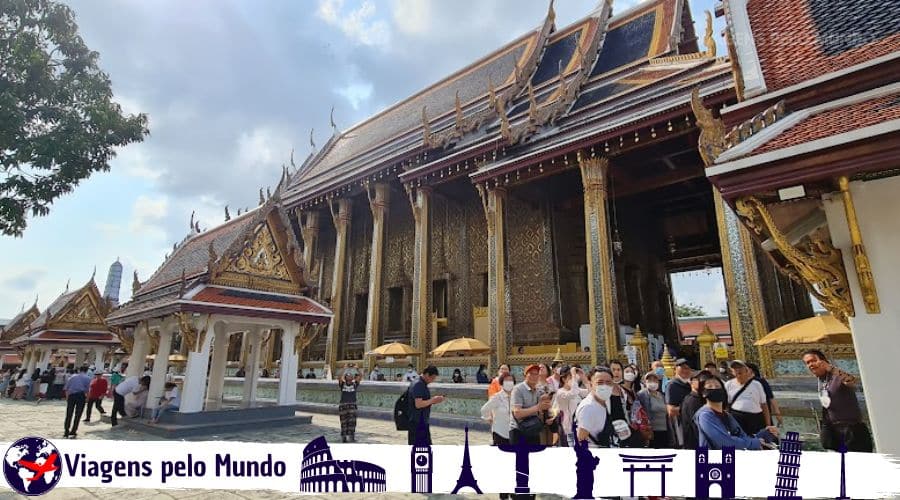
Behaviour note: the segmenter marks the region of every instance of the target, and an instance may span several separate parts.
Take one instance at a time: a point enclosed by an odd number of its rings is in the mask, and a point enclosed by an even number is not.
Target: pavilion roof
[[[41,314],[35,302],[30,308],[24,310],[18,314],[6,324],[0,333],[0,340],[8,342],[16,338],[26,331],[31,323]]]
[[[767,92],[772,92],[897,51],[900,46],[900,2],[877,0],[855,0],[851,2],[804,0],[780,0],[776,2],[761,0],[749,0],[746,6],[752,37]],[[725,0],[726,10],[733,4],[733,0]],[[743,43],[750,42],[744,37],[735,39]]]
[[[596,104],[625,90],[639,90],[646,86],[691,70],[678,65],[676,59],[693,60],[693,68],[704,62],[698,52],[684,58],[681,53],[696,47],[688,5],[682,0],[649,0],[612,17],[609,2],[600,1],[597,9],[584,18],[561,30],[548,32],[549,15],[543,27],[527,34],[467,68],[366,121],[362,125],[382,128],[391,132],[374,134],[360,125],[335,136],[323,150],[310,160],[311,166],[295,177],[285,198],[291,203],[304,202],[386,168],[395,174],[402,162],[422,153],[425,161],[412,168],[405,164],[405,177],[442,158],[467,155],[486,144],[497,145],[513,136],[513,143],[537,132],[553,130],[552,124],[565,121],[590,109],[590,114],[605,111],[607,107]],[[630,70],[649,65],[651,61],[676,64],[673,68],[658,67],[651,71],[643,69],[639,80],[624,81],[599,89]],[[506,60],[524,44],[518,59],[534,59],[528,64],[510,65]],[[426,98],[435,101],[427,107],[428,127],[423,126],[420,102]],[[707,77],[717,77],[731,70],[727,64],[720,64]],[[460,106],[455,106],[455,86],[464,86],[468,89],[460,94]],[[488,76],[487,67],[506,76],[505,80]],[[349,153],[341,150],[351,144],[357,144]],[[699,78],[701,71],[691,75]]]
[[[109,303],[101,296],[93,277],[79,289],[65,292],[55,299],[40,315],[36,317],[20,335],[10,341],[12,345],[27,343],[64,341],[68,342],[113,343],[117,342],[113,334],[108,328],[104,319],[109,309]]]

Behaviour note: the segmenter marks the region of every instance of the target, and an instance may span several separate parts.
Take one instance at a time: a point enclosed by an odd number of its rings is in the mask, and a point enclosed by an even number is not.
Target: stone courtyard
[[[0,442],[7,443],[28,435],[40,435],[56,441],[62,440],[65,405],[60,400],[39,403],[1,399],[0,404]],[[232,499],[273,499],[300,496],[271,491],[181,490],[127,490],[107,488],[56,488],[44,498],[53,499],[110,499],[127,497],[132,500],[201,498]],[[277,442],[306,443],[319,436],[324,436],[331,443],[340,443],[340,423],[337,415],[323,415],[315,414],[312,424],[266,430],[252,430],[224,435],[184,438],[185,441],[219,440],[242,442]],[[395,430],[393,421],[360,418],[358,422],[357,440],[362,443],[385,444],[406,444],[406,434]],[[116,440],[139,441],[159,440],[156,437],[120,426],[114,430],[108,424],[99,422],[95,413],[94,422],[81,424],[78,434],[80,440]],[[462,444],[460,429],[432,427],[433,444]],[[366,494],[352,494],[340,495],[350,498],[423,498],[424,495],[385,493],[380,495]],[[490,442],[490,433],[472,430],[470,436],[472,444],[486,444]],[[4,483],[0,499],[24,498],[9,491]],[[452,495],[432,495],[431,498],[457,498]],[[108,412],[111,408],[112,401],[106,400],[104,407]],[[478,498],[498,498],[498,495],[486,495]],[[302,498],[318,498],[304,494]]]

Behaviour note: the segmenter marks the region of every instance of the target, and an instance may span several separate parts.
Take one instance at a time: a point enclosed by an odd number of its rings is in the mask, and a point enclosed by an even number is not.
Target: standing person
[[[415,445],[417,435],[420,431],[426,435],[421,440],[431,445],[430,424],[430,411],[432,406],[443,402],[447,399],[442,394],[432,397],[428,385],[437,380],[439,373],[435,366],[429,365],[416,380],[410,386],[408,390],[410,394],[409,401],[410,406],[409,410],[410,422],[408,433],[408,445]]]
[[[11,379],[11,375],[9,370],[3,370],[0,374],[0,397],[6,394],[6,390]]]
[[[623,368],[623,381],[620,383],[628,398],[629,411],[631,407],[636,399],[637,392],[641,389],[639,379],[639,370],[635,365],[631,364]]]
[[[420,376],[416,371],[413,364],[409,364],[406,372],[404,375],[404,381],[412,383],[418,380]]]
[[[732,378],[731,372],[729,368],[729,363],[723,359],[718,366],[718,375],[721,380],[726,382]],[[716,373],[714,370],[712,373]]]
[[[136,392],[140,390],[140,386],[141,380],[136,376],[132,376],[125,379],[115,386],[113,392],[114,402],[110,417],[112,427],[118,426],[118,416],[127,417],[125,410],[125,396]]]
[[[452,375],[452,382],[455,383],[464,383],[464,378],[459,368],[455,368]]]
[[[501,364],[498,369],[498,375],[491,382],[487,391],[488,399],[501,390],[501,386],[499,381],[501,376],[505,373],[509,373],[510,371],[508,364]]]
[[[545,392],[549,392],[553,391],[552,386],[552,381],[548,383],[548,380],[553,380],[550,378],[551,372],[551,368],[545,363],[539,363],[539,375],[538,386]]]
[[[753,363],[746,363],[753,373],[755,378],[762,384],[766,398],[766,402],[770,416],[770,420],[773,425],[781,426],[783,423],[783,418],[779,404],[775,398],[774,393],[769,383],[761,374],[759,367]]]
[[[309,368],[307,374],[305,375],[305,379],[316,379],[316,376],[313,368]]]
[[[740,425],[747,435],[755,435],[763,429],[771,425],[764,388],[744,361],[740,360],[733,360],[730,365],[735,378],[725,382],[725,388],[728,394],[728,403],[731,414]]]
[[[180,406],[180,396],[178,386],[173,382],[167,382],[164,386],[164,392],[156,408],[153,409],[151,421],[150,422],[154,424],[159,422],[159,420],[163,413],[167,411],[177,411]]]
[[[51,399],[63,399],[63,388],[65,384],[66,378],[65,367],[59,366],[54,368],[53,374],[54,374],[53,384],[51,388]]]
[[[613,392],[613,381],[611,372],[605,368],[594,368],[589,373],[590,384],[592,388],[591,394],[583,399],[576,408],[575,419],[577,426],[577,441],[587,441],[590,448],[609,448],[613,430],[607,407]]]
[[[715,375],[707,373],[702,373],[699,379],[701,394],[706,400],[706,404],[698,410],[694,417],[697,426],[699,446],[714,450],[729,447],[740,449],[758,450],[764,447],[767,440],[777,436],[778,429],[774,427],[768,427],[752,435],[747,434],[732,415],[724,409],[724,404],[727,400],[728,396],[721,380]]]
[[[45,399],[49,398],[50,392],[49,393],[54,377],[54,373],[52,367],[48,366],[42,373],[39,380],[39,388],[36,395],[36,403],[39,403]]]
[[[651,364],[651,369],[656,375],[660,384],[659,390],[664,393],[666,392],[669,383],[669,379],[665,373],[665,369],[661,361],[657,360]]]
[[[712,375],[715,373],[705,370],[693,375],[690,379],[691,391],[683,400],[680,406],[680,413],[679,417],[683,433],[683,449],[696,449],[699,444],[698,430],[694,419],[694,415],[706,402],[701,393],[700,378],[702,374]]]
[[[373,367],[371,374],[370,372],[369,380],[372,381],[376,381],[383,380],[383,376],[377,364],[374,364]]]
[[[580,387],[580,383],[584,376],[582,370],[564,365],[559,370],[561,385],[552,403],[553,407],[557,408],[560,428],[559,435],[559,445],[567,447],[575,447],[575,434],[572,426],[577,408],[581,401],[590,395],[590,389]]]
[[[27,375],[27,369],[22,369],[19,373],[15,381],[14,389],[12,395],[12,399],[17,400],[24,399],[27,395],[27,391],[31,384],[31,379]]]
[[[482,406],[481,411],[482,419],[491,422],[492,440],[492,445],[496,446],[509,444],[510,421],[512,417],[512,412],[510,395],[516,383],[514,376],[507,372],[500,376],[501,391],[495,394]]]
[[[540,445],[541,435],[547,422],[543,419],[541,414],[551,408],[551,400],[548,394],[543,393],[539,386],[541,367],[535,363],[526,367],[524,381],[515,386],[512,393],[512,408],[513,418],[510,423],[510,443],[514,445],[521,443]]]
[[[613,376],[613,382],[617,384],[621,384],[624,379],[624,365],[618,360],[613,360],[609,362],[609,367],[611,372]]]
[[[561,365],[559,362],[553,362],[550,366],[550,375],[547,379],[547,383],[550,388],[551,392],[556,392],[561,386],[561,380],[559,372]]]
[[[648,415],[653,433],[653,438],[649,441],[648,446],[655,449],[663,449],[668,447],[669,443],[667,419],[668,418],[664,396],[660,389],[660,378],[654,370],[644,375],[644,382],[645,388],[638,392],[637,399]]]
[[[64,438],[76,438],[80,419],[85,405],[86,397],[91,381],[90,377],[86,375],[87,369],[83,366],[79,373],[70,378],[64,388],[66,395],[66,413],[64,425]]]
[[[484,384],[490,382],[489,378],[486,373],[486,364],[481,364],[476,374],[476,382],[480,384]]]
[[[873,452],[872,438],[868,428],[863,421],[856,393],[857,379],[851,375],[830,364],[825,354],[819,350],[813,349],[805,352],[802,359],[810,371],[817,379],[819,396],[823,409],[823,422],[820,436],[823,448],[837,451],[843,442],[850,452]]]
[[[245,377],[246,374],[245,369],[243,366],[240,366],[236,372],[234,377],[241,378]]]
[[[693,371],[685,358],[680,358],[675,361],[675,377],[671,380],[666,393],[667,412],[671,433],[673,448],[681,448],[683,444],[683,431],[680,418],[680,407],[684,399],[691,391],[690,379],[693,375]]]
[[[86,416],[83,422],[90,422],[91,419],[92,407],[96,406],[97,410],[101,415],[105,415],[105,410],[102,408],[101,403],[103,398],[107,393],[109,388],[107,380],[102,376],[104,375],[102,371],[97,371],[94,377],[91,381],[88,395]]]
[[[358,371],[354,374],[353,372],[345,370],[343,377],[338,382],[341,393],[340,403],[338,408],[341,426],[341,437],[343,443],[352,442],[356,442],[355,437],[355,432],[357,421],[357,389],[361,382],[362,378],[362,373]]]
[[[35,369],[31,376],[31,383],[29,387],[28,392],[26,399],[31,400],[36,398],[36,394],[39,389],[40,385],[41,372],[40,368],[35,368]]]

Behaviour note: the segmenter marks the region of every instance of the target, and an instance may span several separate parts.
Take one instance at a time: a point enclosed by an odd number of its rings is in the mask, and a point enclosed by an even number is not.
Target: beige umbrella
[[[792,322],[776,329],[755,343],[758,346],[780,344],[835,343],[852,343],[852,337],[850,329],[830,314],[825,314]]]
[[[470,354],[490,352],[492,348],[483,342],[474,338],[462,337],[445,342],[432,351],[431,354],[436,357],[442,357],[449,354]]]
[[[384,357],[402,357],[420,355],[421,352],[406,344],[398,342],[392,342],[378,347],[367,353],[369,355]]]

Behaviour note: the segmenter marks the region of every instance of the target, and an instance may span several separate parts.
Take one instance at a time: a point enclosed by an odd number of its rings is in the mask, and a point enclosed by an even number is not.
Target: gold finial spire
[[[547,18],[550,23],[555,23],[556,15],[554,7],[554,1],[556,0],[551,0],[549,4],[548,9]]]
[[[458,130],[462,127],[463,115],[459,94],[459,92],[457,89],[455,97],[455,125]]]
[[[431,144],[431,130],[429,121],[427,115],[427,106],[423,105],[421,115],[422,119],[423,135],[423,139],[424,147],[428,148]]]
[[[316,149],[316,145],[314,141],[314,128],[311,128],[309,138],[310,145],[312,150],[315,151]]]
[[[721,120],[715,118],[712,112],[705,108],[702,100],[699,95],[699,88],[695,88],[692,92],[691,97],[691,105],[700,133],[698,144],[698,148],[702,158],[706,166],[712,165],[720,154],[725,150],[726,130],[724,125]]]
[[[226,222],[232,219],[229,212],[228,205],[225,205],[224,209],[225,211],[225,220]]]
[[[132,290],[134,296],[139,290],[141,286],[141,283],[138,277],[138,273],[136,269],[133,271],[133,275]]]
[[[537,111],[538,105],[534,93],[533,87],[530,80],[527,87],[528,94],[529,108],[529,119],[533,122],[537,123]]]
[[[713,37],[713,19],[712,14],[708,9],[706,12],[706,30],[704,38],[704,46],[706,47],[705,56],[710,57],[716,57],[717,51],[715,41]]]

